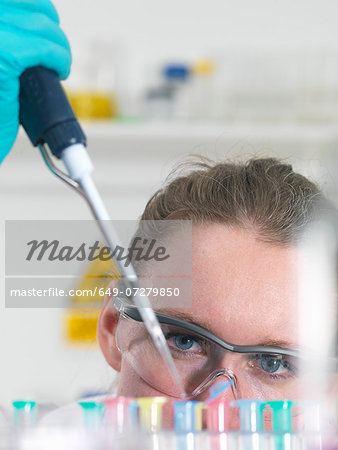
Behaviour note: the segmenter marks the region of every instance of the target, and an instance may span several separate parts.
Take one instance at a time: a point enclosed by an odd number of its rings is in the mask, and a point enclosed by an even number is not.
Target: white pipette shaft
[[[116,232],[111,223],[109,215],[98,191],[90,175],[94,169],[85,147],[80,144],[76,144],[64,150],[62,155],[62,159],[68,171],[70,177],[79,183],[87,199],[104,237],[110,249],[114,249],[120,242]],[[185,392],[169,349],[166,340],[148,297],[139,294],[139,283],[138,278],[132,265],[126,267],[114,257],[114,262],[126,286],[132,289],[132,292],[136,293],[133,298],[138,308],[143,321],[157,349],[167,365],[174,380],[177,384],[182,395],[184,396]]]

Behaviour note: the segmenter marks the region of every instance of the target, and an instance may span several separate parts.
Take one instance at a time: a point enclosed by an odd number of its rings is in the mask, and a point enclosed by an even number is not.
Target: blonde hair
[[[254,229],[258,239],[275,244],[288,244],[294,242],[310,218],[315,206],[323,197],[318,186],[303,176],[293,171],[292,166],[273,158],[259,159],[250,159],[247,163],[213,162],[205,158],[201,158],[196,163],[183,165],[184,173],[177,176],[177,170],[170,176],[166,184],[153,195],[148,202],[140,220],[169,220],[190,219],[194,223],[205,224],[217,222],[239,227]]]

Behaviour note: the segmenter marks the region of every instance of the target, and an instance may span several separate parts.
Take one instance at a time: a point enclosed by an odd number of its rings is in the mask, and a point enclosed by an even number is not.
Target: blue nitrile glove
[[[0,162],[4,159],[14,143],[19,128],[19,77],[27,68],[40,65],[56,71],[62,79],[66,79],[70,71],[71,59],[70,47],[66,37],[60,28],[58,15],[50,0],[0,0]]]

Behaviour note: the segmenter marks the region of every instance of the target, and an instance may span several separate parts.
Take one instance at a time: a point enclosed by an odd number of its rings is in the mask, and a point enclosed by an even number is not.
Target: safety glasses
[[[205,329],[195,324],[182,320],[178,318],[157,312],[155,313],[160,324],[177,327],[200,336],[208,341],[220,346],[222,348],[231,352],[242,353],[274,354],[289,357],[300,357],[301,353],[299,351],[275,346],[261,346],[257,345],[249,346],[234,345],[224,340]],[[143,322],[137,307],[129,303],[128,299],[121,296],[121,297],[114,297],[114,307],[124,316],[138,322]]]
[[[158,318],[186,393],[190,397],[196,398],[207,391],[218,378],[223,377],[233,380],[233,390],[235,398],[263,398],[268,400],[291,399],[301,397],[301,390],[306,384],[306,374],[302,373],[301,355],[300,351],[274,346],[251,345],[251,346],[235,345],[224,340],[205,329],[197,325],[172,316],[156,312]],[[126,361],[139,375],[144,381],[159,391],[169,396],[180,397],[162,359],[155,348],[137,309],[127,299],[117,296],[114,300],[114,306],[120,313],[120,319],[117,327],[116,336],[117,345]]]

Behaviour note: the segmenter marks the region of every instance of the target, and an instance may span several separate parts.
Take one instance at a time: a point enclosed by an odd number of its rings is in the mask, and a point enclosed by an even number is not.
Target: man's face
[[[201,326],[226,341],[238,345],[271,345],[297,349],[297,253],[295,248],[278,246],[260,242],[253,228],[247,230],[229,227],[219,224],[193,227],[192,252],[192,308],[159,309],[170,316],[177,316]],[[220,366],[232,370],[238,379],[241,390],[241,396],[255,398],[273,398],[276,389],[284,399],[282,387],[287,383],[288,370],[282,371],[283,378],[274,375],[271,379],[270,374],[260,373],[256,365],[251,371],[243,366],[243,356],[225,351]],[[122,355],[118,395],[133,396],[147,396],[164,395],[142,379]],[[223,394],[224,399],[233,399],[233,393],[229,390]]]

